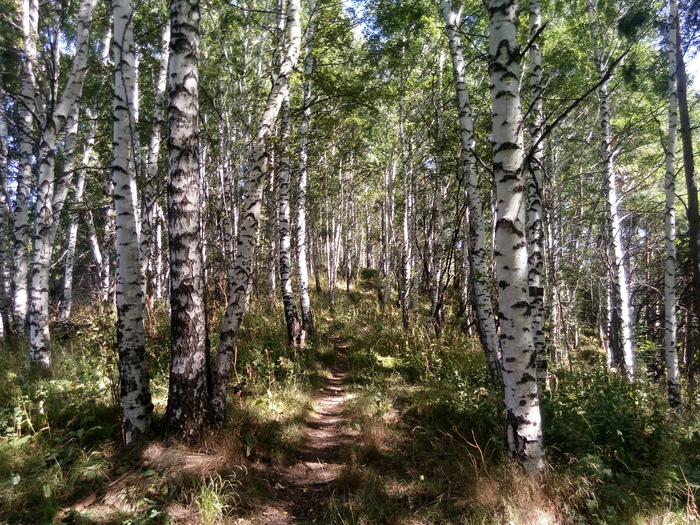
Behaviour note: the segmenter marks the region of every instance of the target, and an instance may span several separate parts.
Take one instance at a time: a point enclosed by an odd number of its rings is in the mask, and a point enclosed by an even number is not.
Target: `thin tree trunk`
[[[114,201],[116,224],[116,281],[117,339],[125,443],[130,443],[137,440],[150,429],[153,406],[151,402],[150,386],[145,354],[145,337],[143,321],[144,300],[140,270],[140,259],[136,209],[137,197],[135,187],[136,172],[133,137],[136,132],[133,120],[134,110],[131,106],[136,95],[135,82],[135,51],[133,29],[133,9],[132,0],[113,0],[114,37],[113,48],[114,59],[113,142],[112,178],[114,185]]]
[[[8,140],[8,123],[5,111],[5,100],[3,75],[0,73],[0,338],[8,335],[11,331],[10,321],[11,313],[9,287],[8,263],[10,259],[10,239],[11,213],[7,191],[8,173],[8,157],[9,153]]]
[[[155,260],[155,251],[153,235],[157,213],[156,191],[155,183],[158,173],[158,169],[163,121],[164,104],[167,85],[167,79],[171,23],[169,18],[162,28],[160,58],[153,113],[151,133],[145,168],[145,177],[146,181],[143,198],[143,208],[141,216],[140,252],[141,260],[141,274],[146,285],[146,292],[149,304],[152,305],[153,299],[162,297],[157,293],[161,287],[156,282],[162,277],[155,272],[158,264]],[[151,278],[150,287],[148,286],[147,277],[150,273]]]
[[[469,254],[471,275],[474,289],[478,322],[477,326],[481,342],[487,355],[492,380],[496,383],[501,382],[501,348],[498,338],[494,310],[489,286],[490,274],[487,258],[486,239],[482,204],[476,167],[474,127],[466,81],[466,70],[458,27],[459,14],[455,12],[449,0],[441,0],[441,7],[446,26],[452,59],[460,124],[461,152],[462,167],[468,206],[469,232],[468,238],[463,239],[463,243],[470,246]]]
[[[36,196],[35,218],[34,254],[30,295],[30,361],[47,370],[51,365],[51,358],[49,324],[49,275],[54,227],[56,218],[54,205],[63,201],[54,187],[55,175],[55,151],[57,138],[69,119],[71,112],[77,118],[76,106],[80,97],[87,68],[89,30],[96,0],[81,0],[78,10],[78,17],[76,51],[70,76],[58,103],[47,113],[42,126],[39,150],[39,173]]]
[[[544,145],[542,139],[544,117],[542,91],[542,53],[540,43],[540,33],[542,28],[540,0],[529,0],[530,84],[531,115],[529,129],[531,148],[528,157],[528,166],[530,177],[528,188],[528,260],[529,296],[534,347],[537,355],[537,378],[541,391],[547,387],[548,379],[547,347],[545,338],[544,275],[543,185],[544,165]]]
[[[307,259],[307,216],[306,201],[308,181],[308,147],[311,112],[311,76],[313,72],[314,59],[313,54],[313,40],[315,33],[315,1],[311,0],[309,7],[310,17],[307,28],[307,39],[304,78],[304,93],[300,134],[299,159],[299,167],[297,179],[296,223],[297,243],[297,270],[302,325],[302,329],[309,335],[314,334],[314,325],[309,292],[309,281]]]
[[[246,183],[246,197],[244,213],[241,219],[235,270],[228,302],[224,317],[213,380],[212,405],[214,419],[217,424],[223,424],[225,420],[227,387],[231,376],[239,330],[251,284],[251,274],[254,245],[259,223],[263,187],[268,173],[268,142],[283,101],[289,92],[289,80],[295,68],[300,53],[301,37],[299,0],[290,0],[288,7],[289,29],[288,46],[280,65],[280,69],[270,92],[253,148],[253,164]]]
[[[282,118],[279,135],[280,139],[280,157],[277,172],[277,177],[279,197],[278,209],[279,231],[279,256],[280,286],[282,294],[289,346],[294,347],[304,346],[305,338],[305,333],[302,329],[297,313],[292,284],[292,276],[289,187],[290,175],[289,140],[290,121],[288,96],[284,101],[281,108]]]
[[[493,144],[497,210],[496,215],[495,246],[499,299],[500,335],[503,354],[503,378],[505,389],[506,427],[507,448],[511,457],[519,459],[531,475],[545,468],[542,425],[536,376],[535,353],[532,336],[527,288],[528,280],[524,178],[523,132],[520,96],[520,50],[517,37],[518,0],[491,0],[489,4],[490,18],[489,51],[489,71],[493,112]]]
[[[80,217],[77,209],[81,206],[87,172],[87,168],[90,162],[95,141],[95,135],[97,127],[97,123],[94,113],[88,109],[87,114],[90,120],[90,126],[83,153],[82,163],[75,186],[75,192],[73,198],[73,208],[67,234],[67,245],[64,272],[63,293],[60,314],[61,319],[68,320],[70,316],[72,308],[73,288],[73,275],[78,234],[79,221]]]
[[[677,78],[678,110],[680,121],[680,133],[682,145],[684,170],[687,192],[686,216],[688,223],[688,231],[692,270],[694,309],[693,323],[685,329],[691,334],[698,327],[697,321],[700,314],[700,205],[698,197],[698,185],[695,166],[692,137],[692,130],[689,112],[687,94],[687,80],[681,35],[680,25],[676,28]],[[689,378],[693,372],[688,368]]]
[[[168,110],[168,143],[169,163],[168,208],[170,259],[171,356],[168,402],[166,417],[169,432],[188,440],[198,437],[210,419],[209,393],[210,389],[209,348],[204,297],[204,268],[201,223],[199,132],[198,127],[199,105],[199,73],[198,64],[200,39],[199,30],[200,13],[198,0],[172,0],[170,4],[171,35],[168,74],[169,105]]]
[[[611,266],[611,312],[609,334],[611,349],[612,364],[622,366],[630,379],[634,379],[634,358],[631,327],[629,290],[622,246],[622,234],[618,209],[619,202],[612,146],[607,74],[607,68],[598,43],[598,24],[596,18],[597,0],[591,0],[588,5],[588,15],[596,67],[601,83],[599,94],[601,137],[601,151],[604,162],[604,172],[607,190],[606,218],[607,222],[607,240]]]

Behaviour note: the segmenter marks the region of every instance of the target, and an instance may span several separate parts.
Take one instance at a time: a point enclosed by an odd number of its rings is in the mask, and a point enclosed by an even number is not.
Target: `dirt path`
[[[348,372],[347,349],[349,345],[339,342],[334,345],[338,353],[335,366],[326,384],[319,392],[314,404],[314,412],[307,422],[307,440],[299,455],[298,462],[287,467],[275,469],[274,475],[270,482],[277,495],[276,500],[262,512],[259,523],[274,525],[313,523],[322,523],[323,514],[327,508],[327,499],[335,490],[337,477],[341,473],[348,449],[354,438],[352,433],[343,428],[342,403],[348,396],[343,387],[343,382]]]

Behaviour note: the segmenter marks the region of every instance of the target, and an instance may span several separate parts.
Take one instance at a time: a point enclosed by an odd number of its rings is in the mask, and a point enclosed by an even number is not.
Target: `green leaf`
[[[157,471],[150,469],[152,470],[148,470],[143,473],[143,477],[151,477],[157,474]]]

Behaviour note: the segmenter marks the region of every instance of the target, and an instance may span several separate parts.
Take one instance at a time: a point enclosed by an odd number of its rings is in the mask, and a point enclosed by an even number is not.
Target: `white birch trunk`
[[[287,96],[284,101],[281,108],[282,118],[279,137],[280,141],[279,149],[280,155],[277,173],[277,183],[279,195],[278,209],[279,231],[279,258],[280,286],[282,295],[288,338],[288,344],[292,347],[299,347],[304,346],[305,338],[305,333],[302,329],[297,313],[292,284],[292,269],[290,221],[290,198],[289,193],[290,171],[289,143],[290,117],[289,100]]]
[[[95,136],[97,125],[96,119],[92,111],[88,109],[86,114],[90,119],[90,128],[85,143],[85,147],[83,153],[82,164],[78,173],[78,178],[75,184],[75,190],[73,198],[73,208],[67,232],[67,244],[64,269],[63,292],[60,313],[61,319],[68,320],[70,317],[72,306],[73,274],[78,234],[79,220],[78,208],[81,206],[82,200],[88,166],[90,162],[95,141]]]
[[[601,152],[603,156],[605,182],[607,190],[606,216],[607,224],[607,240],[611,266],[611,311],[609,333],[611,349],[611,364],[622,366],[629,379],[634,379],[634,358],[631,327],[629,290],[622,246],[622,234],[618,209],[619,202],[611,135],[608,83],[606,79],[606,65],[598,41],[599,28],[596,18],[597,0],[591,0],[588,4],[588,16],[596,66],[599,77],[602,82],[598,91],[601,135]]]
[[[668,142],[666,152],[665,192],[666,196],[665,223],[665,250],[666,254],[664,278],[665,348],[667,375],[668,397],[670,407],[676,409],[681,407],[681,393],[678,362],[675,280],[676,266],[676,232],[675,209],[675,156],[677,149],[677,129],[678,121],[677,108],[678,104],[677,81],[677,32],[679,21],[677,0],[669,0],[669,45],[668,49],[669,69],[669,102],[668,125]]]
[[[49,274],[52,249],[52,235],[55,221],[54,208],[54,199],[58,194],[54,189],[55,175],[55,151],[57,137],[64,127],[79,100],[87,67],[89,30],[96,0],[81,0],[78,11],[76,51],[70,76],[58,102],[43,122],[39,150],[39,173],[36,198],[35,215],[34,255],[30,296],[30,360],[42,368],[48,369],[51,365],[51,359],[49,325]]]
[[[506,430],[507,446],[511,457],[519,459],[530,474],[544,470],[544,449],[532,332],[529,313],[526,226],[526,205],[522,118],[520,98],[520,49],[517,38],[517,27],[519,4],[518,0],[491,0],[489,4],[490,18],[489,51],[489,69],[491,98],[493,107],[493,143],[497,209],[494,247],[499,291],[499,315],[501,322],[500,336],[503,354],[503,379],[505,390]]]
[[[141,219],[140,251],[141,263],[141,274],[146,286],[146,292],[149,304],[156,298],[160,298],[158,281],[161,277],[155,272],[158,264],[155,260],[156,252],[153,235],[157,213],[156,192],[154,182],[158,173],[158,169],[163,121],[164,104],[167,85],[167,81],[170,35],[170,20],[168,19],[162,28],[159,69],[154,104],[151,135],[146,159],[145,174],[146,182],[144,192]],[[150,273],[150,283],[146,282]]]
[[[313,71],[314,60],[313,53],[313,40],[315,32],[315,1],[311,0],[309,5],[310,19],[307,28],[307,39],[304,78],[304,94],[300,131],[299,164],[297,179],[296,223],[297,243],[297,271],[302,325],[302,329],[309,335],[314,334],[314,327],[309,290],[309,280],[307,258],[307,218],[306,201],[308,181],[308,152],[309,132],[311,113],[311,82],[310,78]]]
[[[10,225],[11,213],[7,191],[8,171],[8,156],[9,152],[8,141],[8,122],[5,110],[4,82],[0,73],[0,337],[4,337],[11,332],[10,319],[11,315],[9,285],[8,263],[10,259]]]
[[[40,116],[42,111],[39,103],[38,92],[34,72],[35,63],[37,56],[36,41],[38,37],[38,0],[22,0],[23,58],[22,99],[20,130],[20,155],[14,211],[14,244],[12,294],[13,312],[13,332],[25,337],[27,330],[28,297],[29,237],[30,228],[29,217],[29,197],[33,184],[32,164],[34,132],[34,115]]]
[[[545,336],[544,275],[543,188],[544,162],[543,126],[544,114],[542,92],[542,53],[540,45],[540,33],[542,28],[540,0],[529,0],[530,82],[530,96],[531,114],[529,128],[530,142],[531,146],[528,158],[528,166],[530,177],[528,188],[528,261],[529,295],[534,348],[537,356],[537,378],[541,391],[547,387],[548,360]]]
[[[234,363],[236,344],[251,282],[252,261],[255,241],[259,223],[263,187],[268,171],[268,142],[283,101],[289,92],[289,80],[295,68],[300,52],[301,39],[300,12],[299,0],[290,0],[288,7],[289,29],[288,46],[280,66],[279,72],[271,89],[254,144],[253,155],[253,165],[246,182],[246,196],[243,215],[240,221],[236,262],[231,290],[224,318],[213,378],[212,407],[215,422],[222,425],[225,421],[227,389]]]
[[[190,0],[172,0],[170,4],[171,35],[168,74],[169,105],[168,110],[168,142],[169,164],[168,205],[170,259],[171,355],[168,403],[166,415],[168,431],[186,439],[196,438],[209,422],[209,347],[204,299],[204,268],[201,226],[200,169],[198,126],[199,106],[199,2]]]
[[[452,61],[460,124],[461,156],[463,175],[468,206],[469,237],[462,240],[465,245],[469,245],[470,270],[474,289],[478,322],[479,335],[487,356],[492,380],[499,383],[501,375],[501,345],[499,344],[493,306],[489,285],[490,273],[487,259],[486,238],[483,214],[483,208],[476,169],[474,127],[466,81],[466,70],[458,27],[459,14],[454,11],[450,0],[441,0],[441,7],[446,26]]]
[[[133,29],[133,6],[131,0],[113,0],[114,37],[113,48],[114,59],[113,142],[112,178],[114,185],[114,200],[116,224],[116,294],[117,316],[117,342],[119,354],[119,367],[125,443],[130,443],[138,439],[149,430],[153,408],[145,356],[145,338],[143,321],[144,301],[141,279],[136,207],[137,197],[133,192],[136,173],[133,138],[135,133],[132,106],[136,95],[135,56]]]

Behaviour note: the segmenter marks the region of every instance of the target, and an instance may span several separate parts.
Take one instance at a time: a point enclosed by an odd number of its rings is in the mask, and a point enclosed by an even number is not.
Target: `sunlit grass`
[[[64,520],[75,523],[257,523],[260,515],[278,496],[268,482],[269,468],[282,468],[295,461],[306,440],[306,422],[311,415],[314,397],[334,365],[338,344],[347,345],[349,371],[345,386],[347,399],[342,407],[345,430],[355,438],[343,455],[346,461],[322,502],[324,523],[486,524],[683,523],[696,520],[695,493],[700,483],[700,429],[695,406],[670,414],[665,405],[664,385],[642,376],[634,386],[605,370],[593,341],[574,354],[572,366],[552,367],[552,389],[542,397],[549,466],[543,478],[532,481],[504,453],[502,394],[490,384],[484,356],[476,338],[464,335],[457,320],[449,320],[438,338],[420,326],[404,332],[398,310],[379,307],[372,283],[362,282],[349,293],[338,288],[334,312],[329,310],[326,293],[312,296],[318,332],[305,349],[288,349],[281,305],[255,301],[245,319],[239,343],[235,382],[247,380],[240,397],[230,397],[227,425],[189,447],[166,441],[156,433],[138,448],[121,449],[113,315],[92,315],[88,309],[76,312],[76,332],[55,339],[55,370],[50,377],[40,376],[29,367],[26,348],[17,345],[0,353],[0,523],[39,523]],[[167,392],[169,330],[165,305],[159,305],[147,316],[148,346],[157,431],[164,415]],[[213,350],[222,310],[211,310]]]

